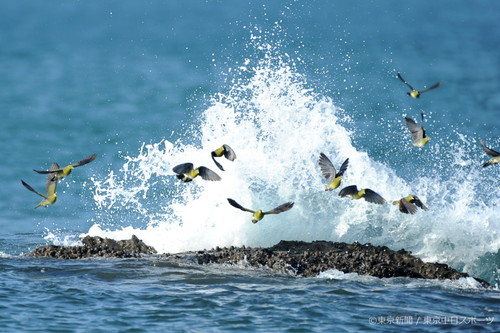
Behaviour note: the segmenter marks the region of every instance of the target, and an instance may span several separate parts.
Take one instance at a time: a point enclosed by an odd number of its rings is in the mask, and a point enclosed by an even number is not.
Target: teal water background
[[[500,150],[500,24],[498,20],[499,5],[492,1],[400,3],[321,1],[237,2],[225,1],[183,2],[80,1],[2,2],[0,8],[0,172],[2,185],[0,189],[0,325],[7,331],[291,331],[430,330],[498,331],[500,318],[498,290],[482,290],[470,281],[445,282],[398,279],[381,280],[334,273],[311,279],[292,278],[246,268],[174,266],[155,260],[87,260],[72,262],[23,257],[38,245],[55,244],[73,245],[81,234],[105,233],[116,238],[140,231],[165,253],[177,248],[194,250],[219,245],[267,246],[280,239],[357,241],[410,249],[427,260],[440,261],[484,279],[499,288],[499,166],[480,167],[488,159],[477,143],[480,137],[494,150]],[[310,144],[313,156],[323,150],[338,163],[346,152],[353,153],[350,180],[363,181],[392,196],[400,193],[377,182],[418,190],[432,211],[412,217],[364,205],[358,216],[343,212],[358,209],[355,203],[324,196],[319,170],[312,168],[305,181],[293,180],[294,189],[280,187],[268,180],[257,182],[249,174],[243,183],[253,194],[231,189],[231,193],[257,204],[267,201],[259,194],[281,196],[270,201],[295,200],[297,209],[251,229],[246,215],[229,210],[220,223],[249,225],[238,230],[217,228],[204,239],[188,236],[198,232],[188,211],[178,210],[178,185],[167,176],[173,162],[184,162],[183,150],[191,157],[210,148],[227,108],[253,109],[256,133],[265,134],[254,141],[242,123],[228,121],[224,135],[240,146],[239,153],[262,143],[277,161],[285,145],[272,124],[280,120],[298,147]],[[115,174],[125,188],[137,185],[123,167],[128,161],[148,157],[140,148],[167,141],[179,150],[161,156],[166,167],[142,183],[141,206],[121,200],[128,192],[109,184]],[[33,209],[40,199],[22,187],[20,179],[43,191],[45,178],[31,170],[49,167],[54,160],[61,164],[76,162],[92,153],[99,155],[92,164],[78,168],[58,186],[58,201],[53,207]],[[411,148],[403,116],[416,117],[425,111],[430,144],[421,150]],[[260,68],[266,77],[252,87],[268,87],[270,105],[246,101],[245,85],[258,74]],[[418,89],[442,80],[442,86],[414,101],[405,95],[406,88],[394,75],[399,72]],[[299,139],[330,133],[320,118],[332,123],[332,135],[313,142]],[[297,170],[318,163],[308,156],[298,155]],[[212,221],[203,222],[205,209],[195,213],[202,230],[211,230]],[[135,172],[158,167],[147,159],[144,165],[129,164]],[[175,222],[163,216],[172,212],[184,228],[169,230]],[[285,98],[300,116],[284,109],[283,90],[291,94]],[[403,315],[406,323],[374,323]],[[275,164],[257,159],[263,170],[274,170]],[[431,317],[445,323],[417,323],[417,319]],[[259,115],[266,116],[270,130],[258,123]],[[163,240],[154,237],[155,227],[165,231]],[[286,233],[278,223],[289,219],[291,224]],[[213,110],[218,95],[224,107]],[[176,236],[183,245],[169,248]],[[211,206],[202,197],[201,208]],[[309,195],[306,187],[320,189]],[[325,206],[336,207],[332,216]],[[248,175],[252,169],[244,169],[239,175]],[[119,193],[115,203],[108,195]],[[97,191],[103,183],[109,190]],[[195,202],[193,193],[186,201]],[[213,189],[200,189],[209,195]],[[239,101],[227,102],[236,95]]]

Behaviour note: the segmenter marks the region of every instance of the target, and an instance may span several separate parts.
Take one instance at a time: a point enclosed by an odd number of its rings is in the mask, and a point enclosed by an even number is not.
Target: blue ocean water
[[[3,331],[315,331],[492,331],[499,331],[500,205],[498,165],[481,168],[488,158],[479,147],[480,138],[492,149],[500,150],[500,49],[499,5],[494,2],[441,2],[410,4],[397,1],[348,3],[339,1],[250,1],[243,3],[210,0],[202,2],[61,1],[0,3],[0,152],[4,157],[0,167],[2,180],[0,208],[0,324]],[[223,246],[270,246],[281,240],[324,240],[369,243],[410,250],[424,260],[441,262],[488,281],[496,288],[486,291],[469,278],[457,281],[426,281],[411,279],[379,279],[331,271],[314,278],[296,278],[247,267],[173,265],[158,258],[134,260],[105,259],[68,261],[24,257],[40,244],[75,245],[86,234],[125,239],[134,234],[163,254]],[[339,198],[336,192],[327,192],[317,162],[320,151],[328,155],[337,167],[347,158],[351,160],[342,184],[371,188],[391,201],[411,193],[420,196],[430,211],[404,216],[391,204],[382,207]],[[48,168],[52,162],[73,163],[95,152],[98,158],[59,183],[57,203],[49,208],[32,209],[41,199],[21,186],[21,178],[42,192],[46,179],[31,170]],[[179,183],[170,169],[186,161],[216,169],[208,153],[225,142],[231,145],[239,156],[233,163],[223,159],[222,182]],[[253,225],[246,214],[227,205],[228,196],[247,206],[270,208],[287,201],[295,201],[294,209]],[[431,140],[423,149],[413,147],[403,116],[419,119],[420,112],[425,112],[427,133]],[[395,77],[398,71],[418,90],[442,80],[442,86],[417,100],[407,97],[407,87]]]

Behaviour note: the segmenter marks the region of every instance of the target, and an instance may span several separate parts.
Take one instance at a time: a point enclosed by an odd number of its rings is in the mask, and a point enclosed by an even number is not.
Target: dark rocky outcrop
[[[103,238],[96,236],[92,237],[88,236],[82,239],[83,246],[71,246],[67,247],[50,245],[38,247],[28,255],[32,256],[37,256],[58,258],[65,259],[80,259],[90,257],[113,257],[124,258],[139,257],[143,254],[153,254],[157,251],[152,247],[148,246],[134,235],[133,235],[131,239],[118,241],[111,239]]]
[[[241,264],[253,267],[266,268],[285,274],[307,277],[313,277],[324,271],[333,269],[348,273],[357,273],[361,275],[369,275],[381,278],[398,277],[405,277],[431,279],[457,279],[469,276],[444,264],[434,263],[426,263],[404,250],[395,251],[383,246],[377,246],[356,243],[350,244],[325,241],[304,242],[300,241],[283,241],[269,248],[232,247],[174,254],[160,256],[169,262],[207,264],[215,263],[224,264]],[[39,247],[28,255],[70,259],[78,259],[90,257],[117,257],[122,258],[139,257],[156,253],[153,247],[148,246],[134,236],[129,240],[118,241],[88,236],[82,239],[83,246],[64,247],[51,245]],[[485,287],[489,287],[488,283],[480,279],[475,279]]]
[[[363,244],[355,243],[351,244],[322,241],[307,242],[295,241],[283,241],[269,248],[217,248],[207,251],[199,251],[193,254],[199,264],[217,263],[244,264],[255,267],[267,267],[282,273],[308,277],[313,277],[324,271],[333,269],[348,273],[357,273],[363,275],[369,275],[381,278],[398,277],[405,277],[431,279],[457,279],[469,276],[465,273],[461,273],[445,264],[433,263],[426,263],[403,249],[399,251],[394,251],[384,246],[374,246],[370,244]],[[475,279],[486,287],[490,285],[486,282],[480,279]]]

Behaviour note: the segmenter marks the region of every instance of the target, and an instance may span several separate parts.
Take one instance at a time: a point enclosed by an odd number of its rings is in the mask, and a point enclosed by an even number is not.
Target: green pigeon
[[[220,163],[216,161],[215,157],[219,157],[223,156],[227,159],[231,161],[233,161],[236,159],[236,155],[232,148],[228,145],[224,143],[221,147],[211,152],[211,155],[214,162],[220,170],[224,171],[224,169]]]
[[[410,195],[405,197],[404,197],[399,200],[393,201],[393,205],[399,205],[399,208],[400,212],[407,214],[415,214],[417,211],[417,207],[427,211],[428,209],[416,195]]]
[[[73,168],[81,166],[89,163],[95,159],[97,155],[93,154],[74,164],[68,165],[62,168],[59,168],[55,170],[50,170],[46,171],[42,170],[33,170],[36,172],[40,174],[50,174],[57,180],[63,179],[63,178],[68,176],[72,172]]]
[[[397,73],[397,77],[405,84],[409,87],[411,91],[406,93],[408,94],[406,95],[416,99],[421,97],[419,96],[423,93],[436,88],[440,86],[441,84],[441,82],[439,82],[426,89],[420,91],[413,88],[400,74],[401,73]]]
[[[326,186],[325,190],[329,191],[338,188],[340,185],[342,177],[348,166],[349,160],[350,159],[346,159],[341,166],[339,171],[337,173],[333,164],[329,159],[324,153],[320,153],[319,163],[321,171],[323,175],[327,182],[327,186]]]
[[[421,115],[422,122],[421,126],[418,126],[414,120],[408,117],[405,117],[406,123],[409,131],[410,131],[412,137],[413,143],[411,144],[417,147],[421,147],[425,146],[430,139],[430,138],[426,136],[426,132],[424,126],[424,115],[422,112]]]
[[[489,148],[485,146],[484,142],[481,140],[480,139],[480,143],[484,152],[488,155],[492,156],[493,158],[489,161],[484,164],[483,163],[483,167],[486,167],[493,164],[497,164],[500,163],[500,153]]]
[[[47,176],[46,191],[45,195],[37,191],[25,182],[21,180],[24,187],[43,198],[40,202],[35,208],[42,206],[47,207],[55,203],[57,199],[56,189],[58,180],[51,173]],[[59,169],[59,165],[56,163],[52,163],[50,170],[55,171],[53,170]]]
[[[264,212],[260,209],[256,211],[246,208],[242,207],[242,206],[232,199],[228,198],[228,202],[234,207],[244,211],[249,212],[253,214],[252,219],[252,223],[255,223],[254,224],[263,219],[265,215],[274,214],[278,214],[289,210],[293,207],[294,203],[295,202],[288,202],[281,205],[269,211]]]
[[[206,167],[202,166],[195,169],[192,163],[185,163],[178,165],[173,168],[173,172],[177,174],[176,177],[184,182],[190,182],[199,175],[202,179],[212,181],[220,181],[221,177],[213,171]]]
[[[344,197],[349,197],[353,199],[357,199],[364,198],[367,202],[379,204],[385,204],[386,200],[381,196],[379,194],[368,188],[359,190],[356,185],[352,185],[344,188],[339,192],[339,196]]]

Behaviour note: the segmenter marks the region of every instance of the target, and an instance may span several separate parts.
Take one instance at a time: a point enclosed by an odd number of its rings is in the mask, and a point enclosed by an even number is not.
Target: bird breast
[[[414,201],[414,196],[408,196],[404,198],[406,201],[412,203],[413,199]]]
[[[199,175],[199,170],[198,168],[196,169],[191,170],[187,175],[186,173],[186,176],[192,179],[193,179]]]
[[[264,216],[262,210],[257,210],[253,215],[253,219],[255,220],[254,224],[255,223],[258,221],[262,220],[263,216]]]
[[[338,188],[340,186],[341,180],[341,176],[337,176],[339,177],[336,177],[332,183],[331,187],[334,189]]]
[[[223,146],[219,148],[214,151],[215,156],[220,157],[224,154],[225,150],[225,149]]]
[[[71,165],[70,166],[66,166],[63,170],[64,177],[65,176],[67,176],[72,172],[73,168]]]
[[[412,144],[417,147],[421,147],[425,146],[430,139],[429,137],[426,137],[424,138],[419,142]]]

